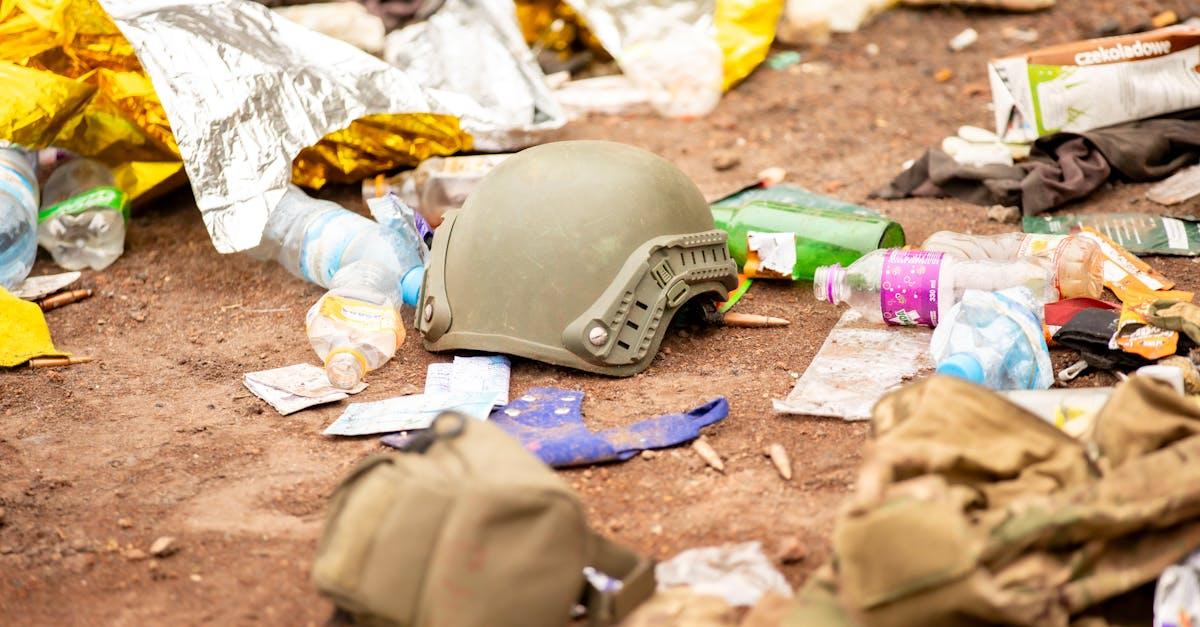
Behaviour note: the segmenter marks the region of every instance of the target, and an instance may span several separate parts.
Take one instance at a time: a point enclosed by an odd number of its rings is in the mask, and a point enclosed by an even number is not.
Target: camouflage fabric
[[[864,627],[977,625],[990,624],[1053,626],[1110,624],[1091,610],[1155,580],[1164,569],[1200,545],[1200,405],[1153,380],[1136,376],[1120,386],[1100,413],[1086,442],[1074,439],[988,390],[956,379],[936,376],[885,396],[874,410],[872,443],[855,494],[839,516],[833,539],[834,560],[811,578],[785,624],[811,627],[860,625]]]

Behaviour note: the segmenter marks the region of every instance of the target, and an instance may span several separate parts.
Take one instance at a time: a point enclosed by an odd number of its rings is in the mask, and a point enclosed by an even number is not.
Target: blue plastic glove
[[[583,465],[616,460],[628,460],[642,450],[674,446],[697,438],[701,428],[724,419],[728,414],[728,402],[723,396],[683,414],[663,415],[622,427],[596,432],[589,431],[582,421],[581,406],[584,395],[583,391],[554,388],[532,388],[525,394],[493,412],[489,420],[521,441],[526,448],[551,466],[560,467]]]

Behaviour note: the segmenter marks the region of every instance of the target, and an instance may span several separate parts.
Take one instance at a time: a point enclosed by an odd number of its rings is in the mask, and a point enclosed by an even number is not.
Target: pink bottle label
[[[922,326],[935,327],[938,323],[938,285],[939,273],[944,254],[940,252],[893,250],[888,252],[884,260],[880,293],[883,318],[887,324],[901,326]]]

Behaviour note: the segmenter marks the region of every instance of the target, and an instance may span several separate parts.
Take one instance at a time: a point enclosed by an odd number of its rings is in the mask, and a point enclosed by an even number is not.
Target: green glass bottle
[[[905,243],[905,235],[900,225],[864,207],[819,195],[797,187],[778,185],[764,188],[750,188],[715,203],[711,206],[716,227],[729,234],[728,248],[740,267],[744,267],[749,253],[748,233],[794,233],[795,263],[791,274],[792,280],[812,280],[816,267],[839,263],[845,266],[867,253],[880,248],[902,247]]]

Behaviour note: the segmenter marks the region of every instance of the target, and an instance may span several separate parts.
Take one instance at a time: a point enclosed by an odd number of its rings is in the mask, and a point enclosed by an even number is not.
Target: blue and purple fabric
[[[527,449],[552,467],[563,467],[629,459],[643,450],[673,446],[698,438],[702,427],[718,422],[728,415],[728,401],[722,396],[685,413],[657,416],[627,426],[593,432],[584,425],[581,406],[584,395],[583,391],[537,387],[491,413],[490,421],[521,441]]]

